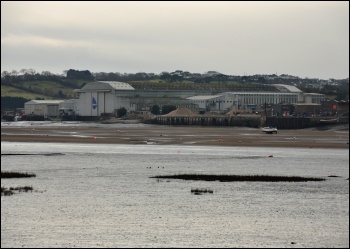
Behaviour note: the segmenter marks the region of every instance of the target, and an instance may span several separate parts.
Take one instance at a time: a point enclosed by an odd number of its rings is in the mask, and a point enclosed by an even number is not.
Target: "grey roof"
[[[31,100],[25,103],[26,104],[58,104],[66,101],[64,100]]]
[[[304,93],[305,96],[309,95],[313,95],[318,96],[323,95],[325,94],[317,93]]]
[[[240,95],[295,95],[298,93],[284,92],[224,92],[226,93]]]
[[[85,86],[80,89],[73,90],[75,91],[94,90],[135,90],[130,84],[122,82],[114,81],[94,81],[96,82],[91,82],[86,84]]]
[[[274,86],[279,90],[283,92],[288,91],[286,92],[298,93],[302,92],[301,90],[296,87],[291,85],[277,84],[273,84],[273,86]]]
[[[130,84],[122,82],[112,81],[98,81],[100,82],[108,84],[112,87],[117,90],[135,90]]]
[[[224,95],[206,95],[204,96],[194,96],[186,98],[186,99],[191,100],[207,100],[219,97],[221,97]]]

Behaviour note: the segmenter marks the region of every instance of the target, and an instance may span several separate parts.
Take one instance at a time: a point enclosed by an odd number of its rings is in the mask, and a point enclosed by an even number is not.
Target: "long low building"
[[[298,93],[278,93],[244,92],[225,92],[220,95],[206,96],[197,96],[186,98],[194,104],[198,104],[200,108],[204,109],[208,111],[219,111],[242,110],[255,110],[258,105],[269,104],[289,103],[293,104],[298,102]]]
[[[181,89],[177,89],[170,83],[167,84],[168,88],[164,89],[155,88],[153,89],[145,84],[135,87],[127,83],[111,81],[96,81],[88,83],[83,87],[74,91],[78,96],[75,103],[75,114],[81,116],[99,116],[105,114],[115,114],[118,109],[124,107],[128,112],[141,111],[155,105],[161,106],[167,104],[171,104],[180,107],[186,107],[190,109],[204,109],[208,111],[215,111],[226,112],[232,110],[254,110],[258,106],[264,104],[275,104],[286,103],[290,104],[301,103],[319,103],[325,99],[324,94],[316,94],[304,93],[299,89],[293,86],[278,84],[268,86],[269,91],[248,91],[220,92],[220,89],[214,90],[210,88],[206,89],[196,89],[192,87]]]
[[[75,99],[71,99],[69,100],[33,100],[29,101],[24,104],[24,113],[28,116],[32,115],[35,116],[41,116],[45,118],[56,117],[58,117],[61,113],[62,115],[62,110],[70,110],[74,112],[76,101]]]
[[[29,101],[24,104],[25,112],[26,115],[30,115],[43,116],[44,118],[53,117],[57,117],[59,114],[59,104],[65,101],[63,100],[32,100],[30,101]]]

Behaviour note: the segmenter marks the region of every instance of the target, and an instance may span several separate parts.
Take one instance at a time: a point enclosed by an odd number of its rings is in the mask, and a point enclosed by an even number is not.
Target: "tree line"
[[[41,81],[56,82],[67,88],[81,88],[85,84],[92,81],[106,81],[135,82],[140,81],[145,82],[154,80],[170,84],[176,82],[189,81],[195,84],[219,82],[225,84],[237,83],[242,84],[263,84],[267,85],[272,84],[281,84],[294,85],[304,92],[320,93],[329,96],[335,96],[336,100],[349,100],[349,78],[339,80],[331,79],[327,80],[311,79],[306,78],[302,79],[298,77],[283,74],[279,76],[274,74],[269,75],[236,76],[223,74],[216,71],[209,71],[203,74],[197,73],[191,73],[187,71],[177,70],[173,72],[163,72],[159,74],[140,72],[135,73],[103,72],[94,73],[87,70],[78,70],[72,69],[66,70],[61,74],[54,74],[48,71],[37,72],[33,69],[23,69],[19,71],[14,70],[10,71],[3,71],[1,74],[1,85],[9,85],[28,92],[37,93],[35,90],[21,85],[22,82],[36,82]],[[23,98],[2,97],[2,110],[9,108],[18,108],[23,107]],[[57,92],[48,96],[63,98],[70,97],[60,90]]]
[[[330,85],[329,82],[336,83],[344,85],[349,84],[349,78],[337,80],[333,79],[325,80],[306,78],[303,79],[296,76],[292,76],[284,74],[278,75],[274,74],[268,75],[261,75],[239,76],[222,74],[216,71],[209,71],[202,74],[200,73],[191,73],[187,71],[177,70],[173,72],[168,72],[164,71],[159,74],[140,72],[134,73],[106,72],[91,72],[88,70],[78,70],[72,69],[66,70],[61,74],[54,74],[48,71],[37,72],[33,69],[23,69],[19,71],[14,70],[10,71],[3,71],[1,74],[1,85],[9,85],[23,81],[55,81],[63,84],[69,84],[70,81],[78,80],[93,81],[113,81],[128,82],[137,81],[160,80],[171,83],[174,82],[181,82],[185,80],[195,83],[205,83],[218,82],[222,83],[229,82],[243,83],[278,84],[296,85],[298,87],[305,87],[311,84],[315,84]]]

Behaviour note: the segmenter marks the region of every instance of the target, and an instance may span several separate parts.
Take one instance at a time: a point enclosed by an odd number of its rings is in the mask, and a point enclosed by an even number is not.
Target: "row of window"
[[[291,98],[246,98],[238,99],[238,101],[228,100],[208,100],[197,100],[192,102],[195,103],[232,103],[236,102],[239,104],[254,104],[273,103],[279,103],[283,102],[288,103],[296,103],[298,102],[298,98],[294,96]]]

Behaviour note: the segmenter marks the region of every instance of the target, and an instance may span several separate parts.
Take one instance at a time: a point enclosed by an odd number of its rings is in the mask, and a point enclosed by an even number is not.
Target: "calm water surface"
[[[340,149],[306,149],[186,146],[75,144],[45,143],[21,143],[1,142],[1,154],[24,153],[30,154],[63,153],[54,155],[39,155],[1,156],[1,171],[16,171],[34,173],[37,177],[24,179],[1,179],[1,187],[32,186],[36,191],[1,197],[1,247],[224,247],[314,247],[349,247],[349,151]],[[250,182],[213,182],[174,180],[156,180],[150,176],[180,173],[241,174],[257,174],[322,177],[327,181],[294,183]],[[208,188],[214,190],[214,194],[193,195],[190,188]],[[340,177],[327,177],[331,175]]]

